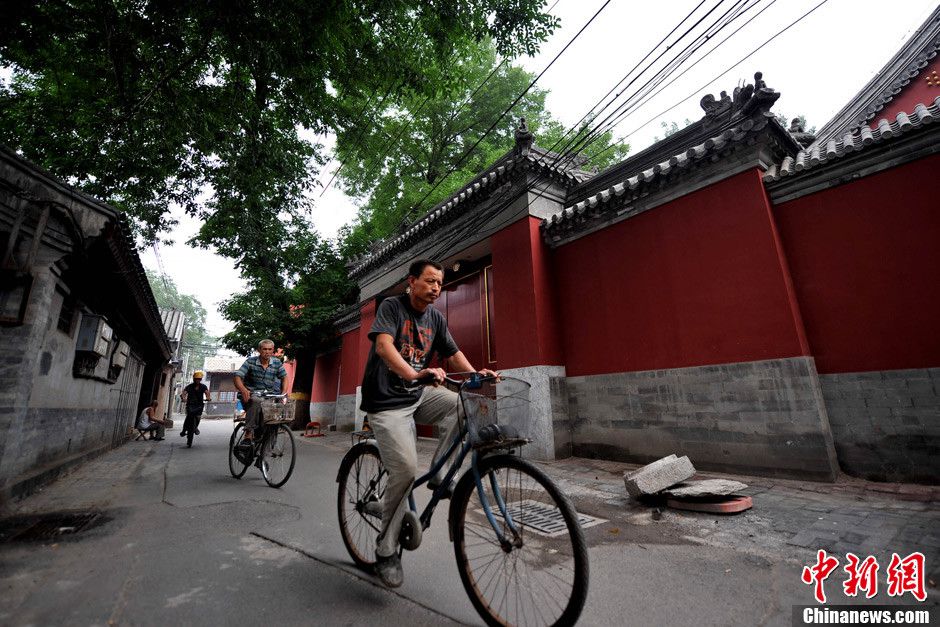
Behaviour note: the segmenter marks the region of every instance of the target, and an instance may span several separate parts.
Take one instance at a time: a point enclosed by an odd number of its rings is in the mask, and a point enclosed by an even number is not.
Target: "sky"
[[[717,42],[765,6],[769,8],[683,76],[621,121],[613,134],[628,141],[634,154],[664,134],[660,123],[695,121],[704,115],[699,103],[704,94],[731,91],[742,81],[753,82],[753,73],[760,70],[767,85],[782,94],[772,110],[789,118],[805,114],[809,126],[821,127],[879,71],[936,6],[936,0],[898,0],[888,3],[866,0],[775,0],[766,0],[715,37]],[[702,0],[671,0],[667,2],[612,1],[537,82],[540,88],[551,90],[546,103],[550,113],[567,125],[574,125],[687,14]],[[222,335],[232,327],[217,311],[218,305],[240,289],[241,282],[232,261],[208,251],[189,248],[184,242],[198,230],[198,221],[179,215],[180,224],[170,236],[176,244],[159,248],[160,266],[184,293],[195,295],[208,310],[207,328],[212,335]],[[538,75],[607,0],[559,0],[552,11],[563,23],[536,57],[517,60],[525,69]],[[354,218],[357,208],[334,184],[322,195],[315,191],[312,222],[321,234],[333,237],[341,226]],[[822,6],[717,80],[713,79],[822,1]],[[146,267],[158,270],[158,256],[151,246],[140,255]],[[320,183],[325,185],[339,164],[331,162],[320,172]],[[693,21],[708,9],[704,8],[693,14]],[[330,138],[320,140],[329,146]]]

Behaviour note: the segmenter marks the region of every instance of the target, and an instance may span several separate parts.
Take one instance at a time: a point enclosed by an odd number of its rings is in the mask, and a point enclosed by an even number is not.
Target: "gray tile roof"
[[[940,4],[924,23],[874,77],[829,121],[821,127],[817,134],[817,144],[827,144],[832,139],[838,139],[848,130],[870,124],[885,107],[940,53]]]
[[[694,169],[699,163],[709,163],[719,158],[720,153],[733,145],[748,141],[753,136],[767,129],[773,129],[786,145],[788,150],[795,153],[799,146],[771,113],[767,112],[754,117],[747,118],[736,125],[653,166],[638,172],[598,193],[583,200],[544,220],[541,225],[543,236],[547,241],[553,241],[613,209],[610,204],[618,208],[632,200],[646,195],[651,188],[657,188],[668,177],[678,181],[676,175]]]
[[[763,180],[767,183],[773,183],[845,157],[851,154],[860,152],[871,146],[879,145],[929,124],[940,121],[940,96],[929,105],[918,104],[910,114],[899,113],[893,121],[881,119],[873,130],[867,124],[853,131],[847,132],[840,137],[830,139],[824,143],[817,142],[793,157],[786,157],[781,163],[771,166],[764,174]]]
[[[161,307],[160,312],[164,328],[168,338],[172,342],[181,342],[184,329],[184,321],[185,317],[182,311],[175,309],[162,309]]]
[[[504,181],[510,173],[521,168],[529,169],[556,180],[566,187],[571,187],[590,178],[593,173],[580,170],[576,167],[558,166],[559,162],[563,163],[567,161],[555,153],[533,146],[525,155],[516,155],[512,152],[507,153],[492,166],[446,200],[440,203],[398,235],[379,243],[372,253],[352,260],[350,267],[350,277],[355,278],[364,274],[370,269],[380,264],[457,216],[459,211],[469,206],[485,191]]]

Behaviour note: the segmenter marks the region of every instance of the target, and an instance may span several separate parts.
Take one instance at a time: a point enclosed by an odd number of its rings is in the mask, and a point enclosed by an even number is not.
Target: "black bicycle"
[[[472,463],[457,483],[449,506],[449,531],[461,580],[475,609],[488,625],[573,625],[579,618],[588,594],[589,568],[586,542],[572,502],[542,470],[515,454],[528,441],[524,436],[529,407],[529,384],[518,379],[471,376],[463,382],[448,376],[447,383],[458,389],[460,430],[446,452],[428,472],[415,480],[399,538],[402,549],[415,550],[421,543],[423,531],[429,528],[434,509],[443,497],[468,453]],[[343,542],[357,566],[371,570],[375,562],[376,539],[381,531],[382,504],[388,477],[375,441],[366,439],[353,446],[343,459],[338,474],[338,515]],[[413,490],[435,475],[453,458],[441,486],[434,490],[427,507],[418,515]]]
[[[186,416],[181,433],[185,433],[187,445],[187,448],[191,448],[196,430],[198,429],[198,424],[201,418],[202,410],[194,411],[186,410]]]
[[[228,462],[231,475],[239,480],[252,464],[260,469],[265,480],[271,487],[278,488],[285,484],[292,474],[295,462],[295,442],[289,426],[293,419],[293,405],[286,403],[286,394],[276,394],[260,392],[252,395],[252,402],[262,403],[262,415],[263,425],[255,431],[253,439],[249,441],[244,440],[245,429],[244,418],[236,417],[236,425],[230,438]]]

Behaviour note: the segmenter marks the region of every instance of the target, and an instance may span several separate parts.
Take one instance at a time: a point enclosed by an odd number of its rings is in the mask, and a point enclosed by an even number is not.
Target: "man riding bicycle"
[[[276,393],[280,393],[285,383],[287,372],[280,359],[274,357],[275,347],[274,342],[268,338],[258,343],[258,355],[247,358],[234,376],[235,384],[240,394],[240,399],[246,411],[245,433],[243,441],[253,441],[254,433],[261,425],[261,402],[252,399],[252,392],[272,391]]]
[[[456,434],[457,422],[458,394],[437,385],[445,380],[445,369],[428,367],[435,352],[441,357],[450,371],[469,372],[475,370],[451,337],[445,316],[431,306],[441,294],[444,268],[436,262],[422,258],[410,265],[407,278],[408,289],[406,294],[384,300],[379,306],[369,334],[372,344],[363,379],[361,410],[366,413],[388,475],[388,482],[383,501],[382,531],[377,539],[375,570],[378,576],[388,587],[398,587],[404,581],[397,543],[402,521],[407,505],[407,497],[417,473],[417,459],[414,419],[418,418],[423,423],[440,423],[440,438],[434,459],[443,454]],[[408,387],[406,382],[432,377],[434,386]],[[428,482],[432,490],[441,485],[439,477]],[[483,368],[479,373],[496,376],[495,372]]]
[[[194,434],[199,435],[199,431],[198,426],[204,410],[204,404],[212,399],[208,387],[202,383],[204,376],[203,371],[198,370],[193,373],[193,378],[192,383],[186,386],[182,392],[181,397],[185,405],[186,412],[186,416],[180,436],[184,438],[191,429]]]

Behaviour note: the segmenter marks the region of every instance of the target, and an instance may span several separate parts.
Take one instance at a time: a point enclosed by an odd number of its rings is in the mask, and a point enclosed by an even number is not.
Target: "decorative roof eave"
[[[159,346],[159,351],[164,360],[169,360],[171,355],[170,341],[164,328],[161,316],[138,254],[132,230],[125,214],[106,203],[61,181],[41,167],[4,145],[0,144],[0,161],[5,161],[58,194],[83,206],[104,217],[106,221],[100,234],[82,232],[82,227],[76,222],[75,227],[85,243],[89,243],[98,235],[110,235],[108,245],[116,261],[124,265],[122,273],[127,279],[129,287],[136,293],[153,338]],[[53,199],[52,204],[62,205],[68,215],[72,214],[71,208]],[[36,200],[29,191],[22,189],[23,197]]]
[[[337,313],[332,322],[340,333],[345,333],[358,327],[361,323],[361,311],[359,305],[357,304],[348,307]]]
[[[825,144],[830,140],[858,127],[869,125],[884,108],[940,53],[940,6],[938,6],[921,26],[891,59],[886,64],[831,120],[824,124],[817,134],[817,144]]]
[[[424,237],[440,228],[456,217],[458,208],[463,208],[480,198],[481,194],[505,182],[514,172],[529,171],[556,181],[567,189],[581,183],[594,174],[574,168],[559,168],[557,164],[561,156],[534,146],[520,154],[516,154],[512,151],[503,156],[491,167],[446,200],[435,206],[423,217],[411,225],[402,233],[381,243],[371,254],[352,260],[349,273],[351,278],[356,279]]]
[[[570,207],[542,222],[541,227],[543,238],[549,245],[556,246],[595,228],[600,223],[605,223],[615,217],[626,217],[626,207],[651,194],[680,184],[686,180],[688,175],[703,166],[720,160],[742,147],[755,145],[764,139],[777,159],[795,153],[801,148],[770,112],[763,112],[756,116],[747,118],[736,126],[727,130],[628,178]]]
[[[873,158],[882,148],[886,149],[917,136],[931,125],[940,133],[940,99],[939,95],[930,105],[918,104],[911,113],[899,113],[893,122],[882,118],[874,129],[866,125],[846,133],[839,139],[832,138],[824,144],[817,143],[791,157],[787,157],[767,170],[763,178],[772,200],[776,202],[784,202],[814,191],[821,186],[817,183],[810,183],[809,179],[822,176],[829,171],[828,177],[838,180],[825,182],[824,188],[844,181],[845,173],[833,177],[830,169],[840,167],[852,157],[865,158],[870,152]],[[879,158],[874,172],[921,156],[921,150],[908,150],[907,155],[888,161]],[[934,140],[927,140],[924,154],[940,152],[940,144]],[[869,169],[865,163],[853,162],[855,168]]]

